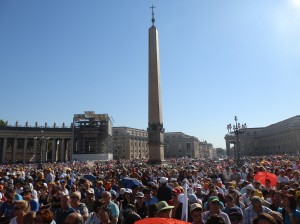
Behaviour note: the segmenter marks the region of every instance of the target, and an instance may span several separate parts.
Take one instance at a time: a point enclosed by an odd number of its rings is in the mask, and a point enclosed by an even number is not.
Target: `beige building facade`
[[[241,152],[241,156],[254,156],[261,155],[284,154],[290,154],[295,155],[300,153],[300,116],[298,115],[263,128],[248,128],[244,133],[239,135],[239,141]],[[236,136],[229,134],[225,136],[226,146],[227,155],[233,157],[234,149],[234,145],[236,142]]]
[[[138,129],[127,127],[113,127],[113,151],[114,159],[121,159],[131,160],[140,159],[149,160],[149,155],[148,137],[148,133],[146,130]],[[164,150],[164,154],[166,159],[171,158],[180,158],[184,157],[193,158],[199,158],[199,141],[196,137],[190,136],[180,132],[170,132],[164,133],[165,145]]]
[[[58,127],[55,123],[51,127],[46,124],[42,126],[37,125],[30,127],[27,123],[24,127],[17,124],[13,126],[0,126],[0,161],[3,163],[27,163],[62,162],[76,159],[81,160],[76,156],[85,154],[80,154],[78,149],[78,142],[72,140],[73,125],[67,128],[64,124]],[[145,130],[127,127],[112,127],[112,138],[112,153],[114,159],[135,160],[149,160],[148,132]],[[164,133],[165,143],[165,158],[201,158],[199,148],[200,141],[195,137],[187,135],[181,132]],[[104,160],[109,160],[101,157],[102,153],[94,153],[92,158],[83,157],[89,160],[97,159]],[[206,153],[210,158],[212,145],[208,143],[202,153]]]
[[[148,132],[145,130],[138,129],[126,127],[113,127],[113,153],[114,159],[118,159],[122,160],[123,159],[128,160],[143,159],[147,160],[149,158],[148,137]]]
[[[165,144],[165,158],[199,158],[199,140],[195,137],[187,135],[181,132],[169,132],[164,134]]]

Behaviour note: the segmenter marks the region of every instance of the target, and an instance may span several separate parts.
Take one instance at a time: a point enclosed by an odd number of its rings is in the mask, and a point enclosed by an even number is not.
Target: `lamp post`
[[[235,139],[235,140],[231,142],[234,143],[234,158],[236,165],[241,166],[241,151],[239,141],[239,135],[245,132],[245,131],[247,127],[246,123],[242,124],[242,125],[239,123],[238,122],[237,116],[236,115],[234,119],[235,123],[235,124],[232,125],[230,124],[227,125],[227,129],[229,134],[234,134],[236,138]]]
[[[39,142],[40,150],[40,163],[47,162],[45,161],[43,161],[43,154],[44,156],[46,161],[46,157],[47,150],[48,140],[50,140],[50,137],[45,137],[44,134],[44,129],[41,130],[41,135],[39,136],[35,136],[34,139],[35,139]]]

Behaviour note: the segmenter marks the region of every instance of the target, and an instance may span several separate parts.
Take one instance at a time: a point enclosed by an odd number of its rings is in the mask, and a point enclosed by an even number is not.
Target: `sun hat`
[[[157,209],[157,213],[155,214],[157,214],[162,211],[165,210],[172,209],[175,207],[173,206],[169,206],[166,201],[161,201],[156,204]]]
[[[127,187],[124,191],[124,193],[126,193],[131,194],[132,192],[132,190],[128,188]]]
[[[137,192],[135,196],[137,198],[143,198],[144,196],[145,195],[141,192]]]

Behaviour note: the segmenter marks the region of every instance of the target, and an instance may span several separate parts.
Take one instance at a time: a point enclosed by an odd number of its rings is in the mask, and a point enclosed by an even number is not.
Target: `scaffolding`
[[[75,114],[73,120],[73,133],[74,147],[73,154],[95,154],[108,153],[112,153],[112,123],[110,117],[106,114],[96,114],[92,111],[87,111],[82,114]]]

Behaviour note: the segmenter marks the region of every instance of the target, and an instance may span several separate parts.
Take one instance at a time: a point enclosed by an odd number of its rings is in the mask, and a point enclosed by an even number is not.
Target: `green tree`
[[[0,119],[0,126],[5,126],[6,124],[6,122],[4,120]]]

